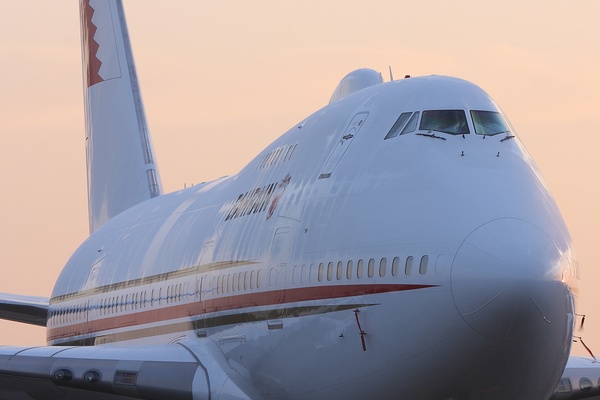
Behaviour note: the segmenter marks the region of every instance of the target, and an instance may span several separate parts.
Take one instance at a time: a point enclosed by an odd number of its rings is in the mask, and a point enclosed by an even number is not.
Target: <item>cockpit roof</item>
[[[447,76],[435,75],[407,78],[384,83],[380,73],[370,69],[359,69],[348,74],[338,84],[330,100],[330,104],[354,95],[362,93],[368,97],[367,103],[380,101],[389,104],[394,104],[398,107],[416,110],[456,109],[473,109],[487,111],[501,111],[497,105],[486,92],[476,85],[466,80]],[[378,94],[373,98],[369,97],[374,93]]]
[[[445,76],[432,75],[423,77],[410,78],[397,81],[391,82],[392,86],[396,86],[410,96],[411,105],[416,109],[468,109],[497,110],[498,107],[488,94],[476,85],[468,81],[457,78]]]

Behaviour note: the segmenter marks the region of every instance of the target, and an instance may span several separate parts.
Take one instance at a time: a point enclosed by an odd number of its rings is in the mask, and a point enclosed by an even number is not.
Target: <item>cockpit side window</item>
[[[469,129],[465,113],[463,110],[432,110],[423,112],[419,129],[422,130],[440,132],[455,135],[469,134]]]
[[[495,135],[503,133],[510,133],[510,128],[500,113],[492,111],[482,111],[472,110],[470,111],[473,122],[475,133],[481,135]]]
[[[415,131],[417,127],[417,123],[419,118],[420,112],[415,112],[410,119],[400,134],[402,135],[405,134]]]
[[[401,114],[392,127],[384,139],[384,140],[392,138],[397,136],[406,123],[410,117],[412,113],[410,112],[406,112]]]

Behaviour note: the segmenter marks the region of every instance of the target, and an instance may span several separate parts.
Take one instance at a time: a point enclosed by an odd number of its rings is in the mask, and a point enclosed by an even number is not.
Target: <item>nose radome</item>
[[[556,277],[560,274],[561,254],[550,238],[534,225],[519,219],[505,218],[491,221],[474,230],[460,246],[452,265],[451,280],[452,293],[457,309],[467,324],[482,335],[498,340],[507,340],[531,337],[544,330],[554,319],[559,317],[556,313],[563,308],[559,305],[564,301],[564,294]]]

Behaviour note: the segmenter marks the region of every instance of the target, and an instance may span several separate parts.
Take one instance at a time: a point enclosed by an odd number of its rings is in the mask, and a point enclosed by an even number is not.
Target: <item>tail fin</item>
[[[132,206],[161,194],[161,183],[148,131],[121,0],[80,0],[81,27],[86,133],[89,220],[90,234],[96,230],[108,220]]]

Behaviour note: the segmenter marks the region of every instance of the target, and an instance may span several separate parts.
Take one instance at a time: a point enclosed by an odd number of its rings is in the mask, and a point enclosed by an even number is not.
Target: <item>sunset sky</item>
[[[600,219],[600,128],[600,0],[538,1],[507,0],[500,2],[464,1],[281,1],[124,0],[124,4],[147,115],[162,179],[167,192],[237,172],[268,144],[300,120],[325,105],[339,80],[353,69],[367,67],[381,71],[387,81],[391,65],[395,77],[437,74],[455,76],[474,82],[488,92],[505,111],[525,145],[538,164],[562,212],[574,241],[582,276],[577,312],[587,314],[585,330],[576,332],[600,355],[600,271],[597,254]],[[0,0],[0,171],[0,272],[0,291],[49,297],[58,274],[71,254],[88,235],[84,131],[78,2],[74,0]],[[0,344],[44,345],[45,329],[0,321]],[[574,354],[586,354],[581,344],[574,344]]]

